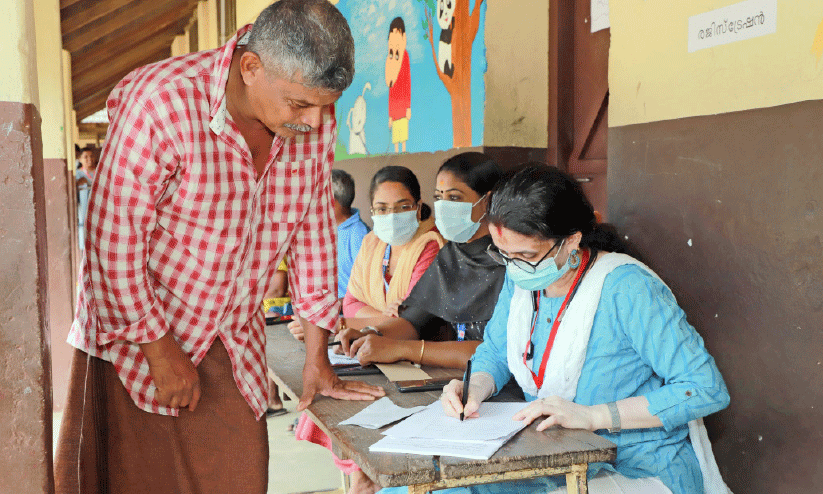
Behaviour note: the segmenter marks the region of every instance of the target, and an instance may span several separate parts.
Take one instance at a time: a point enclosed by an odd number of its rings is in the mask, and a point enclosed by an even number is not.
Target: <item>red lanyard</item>
[[[546,367],[560,323],[561,318],[589,261],[589,252],[584,250],[582,253],[582,260],[579,269],[573,282],[554,320],[551,331],[541,363],[539,370],[539,374],[535,374],[527,362],[527,361],[533,357],[533,344],[532,339],[538,316],[540,301],[540,296],[538,295],[534,309],[535,313],[534,315],[526,352],[523,355],[523,362],[531,373],[535,384],[538,390],[542,387]]]

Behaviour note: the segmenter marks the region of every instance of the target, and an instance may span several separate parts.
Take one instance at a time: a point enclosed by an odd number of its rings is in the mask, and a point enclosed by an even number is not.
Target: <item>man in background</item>
[[[363,238],[369,231],[368,226],[362,221],[358,208],[351,208],[355,195],[355,186],[352,176],[348,173],[339,169],[333,169],[332,174],[333,207],[335,219],[337,226],[337,236],[338,299],[342,302],[345,295],[354,261],[360,249]]]

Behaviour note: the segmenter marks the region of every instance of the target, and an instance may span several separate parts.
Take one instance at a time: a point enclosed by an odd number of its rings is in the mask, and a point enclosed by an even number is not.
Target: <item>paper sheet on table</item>
[[[517,432],[495,440],[478,442],[464,441],[454,441],[414,438],[401,438],[386,436],[370,446],[369,451],[374,452],[382,452],[391,453],[447,456],[483,460],[487,460]]]
[[[371,429],[377,429],[393,422],[395,422],[415,413],[425,410],[426,406],[420,406],[409,408],[403,408],[396,405],[387,397],[383,397],[348,419],[338,425],[355,425]]]
[[[526,425],[523,421],[512,420],[512,416],[524,408],[529,403],[521,402],[512,403],[498,402],[485,402],[481,404],[479,411],[479,417],[461,421],[457,418],[446,415],[440,402],[435,402],[427,407],[424,411],[409,418],[382,433],[397,439],[416,438],[438,440],[470,442],[481,442],[494,440],[504,437],[510,436],[523,429]]]
[[[344,354],[339,354],[335,353],[334,349],[329,349],[328,352],[329,358],[331,365],[337,365],[360,364],[357,358],[349,357]]]
[[[379,363],[375,364],[390,382],[413,380],[431,379],[431,376],[421,369],[410,362],[398,362],[396,363],[387,364]]]

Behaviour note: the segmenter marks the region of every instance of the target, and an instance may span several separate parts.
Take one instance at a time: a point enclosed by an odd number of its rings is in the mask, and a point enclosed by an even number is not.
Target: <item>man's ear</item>
[[[250,51],[246,51],[241,55],[240,64],[240,70],[242,79],[247,86],[251,85],[257,78],[263,76],[265,70],[261,61],[257,54]]]

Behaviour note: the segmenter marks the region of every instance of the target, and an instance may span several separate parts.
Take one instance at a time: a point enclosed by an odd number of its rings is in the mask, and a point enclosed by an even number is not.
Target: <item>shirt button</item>
[[[686,391],[685,394],[687,397],[691,397],[692,396],[692,392],[690,391]]]
[[[552,320],[553,319],[549,316],[548,318],[547,316],[547,323],[551,324]]]

